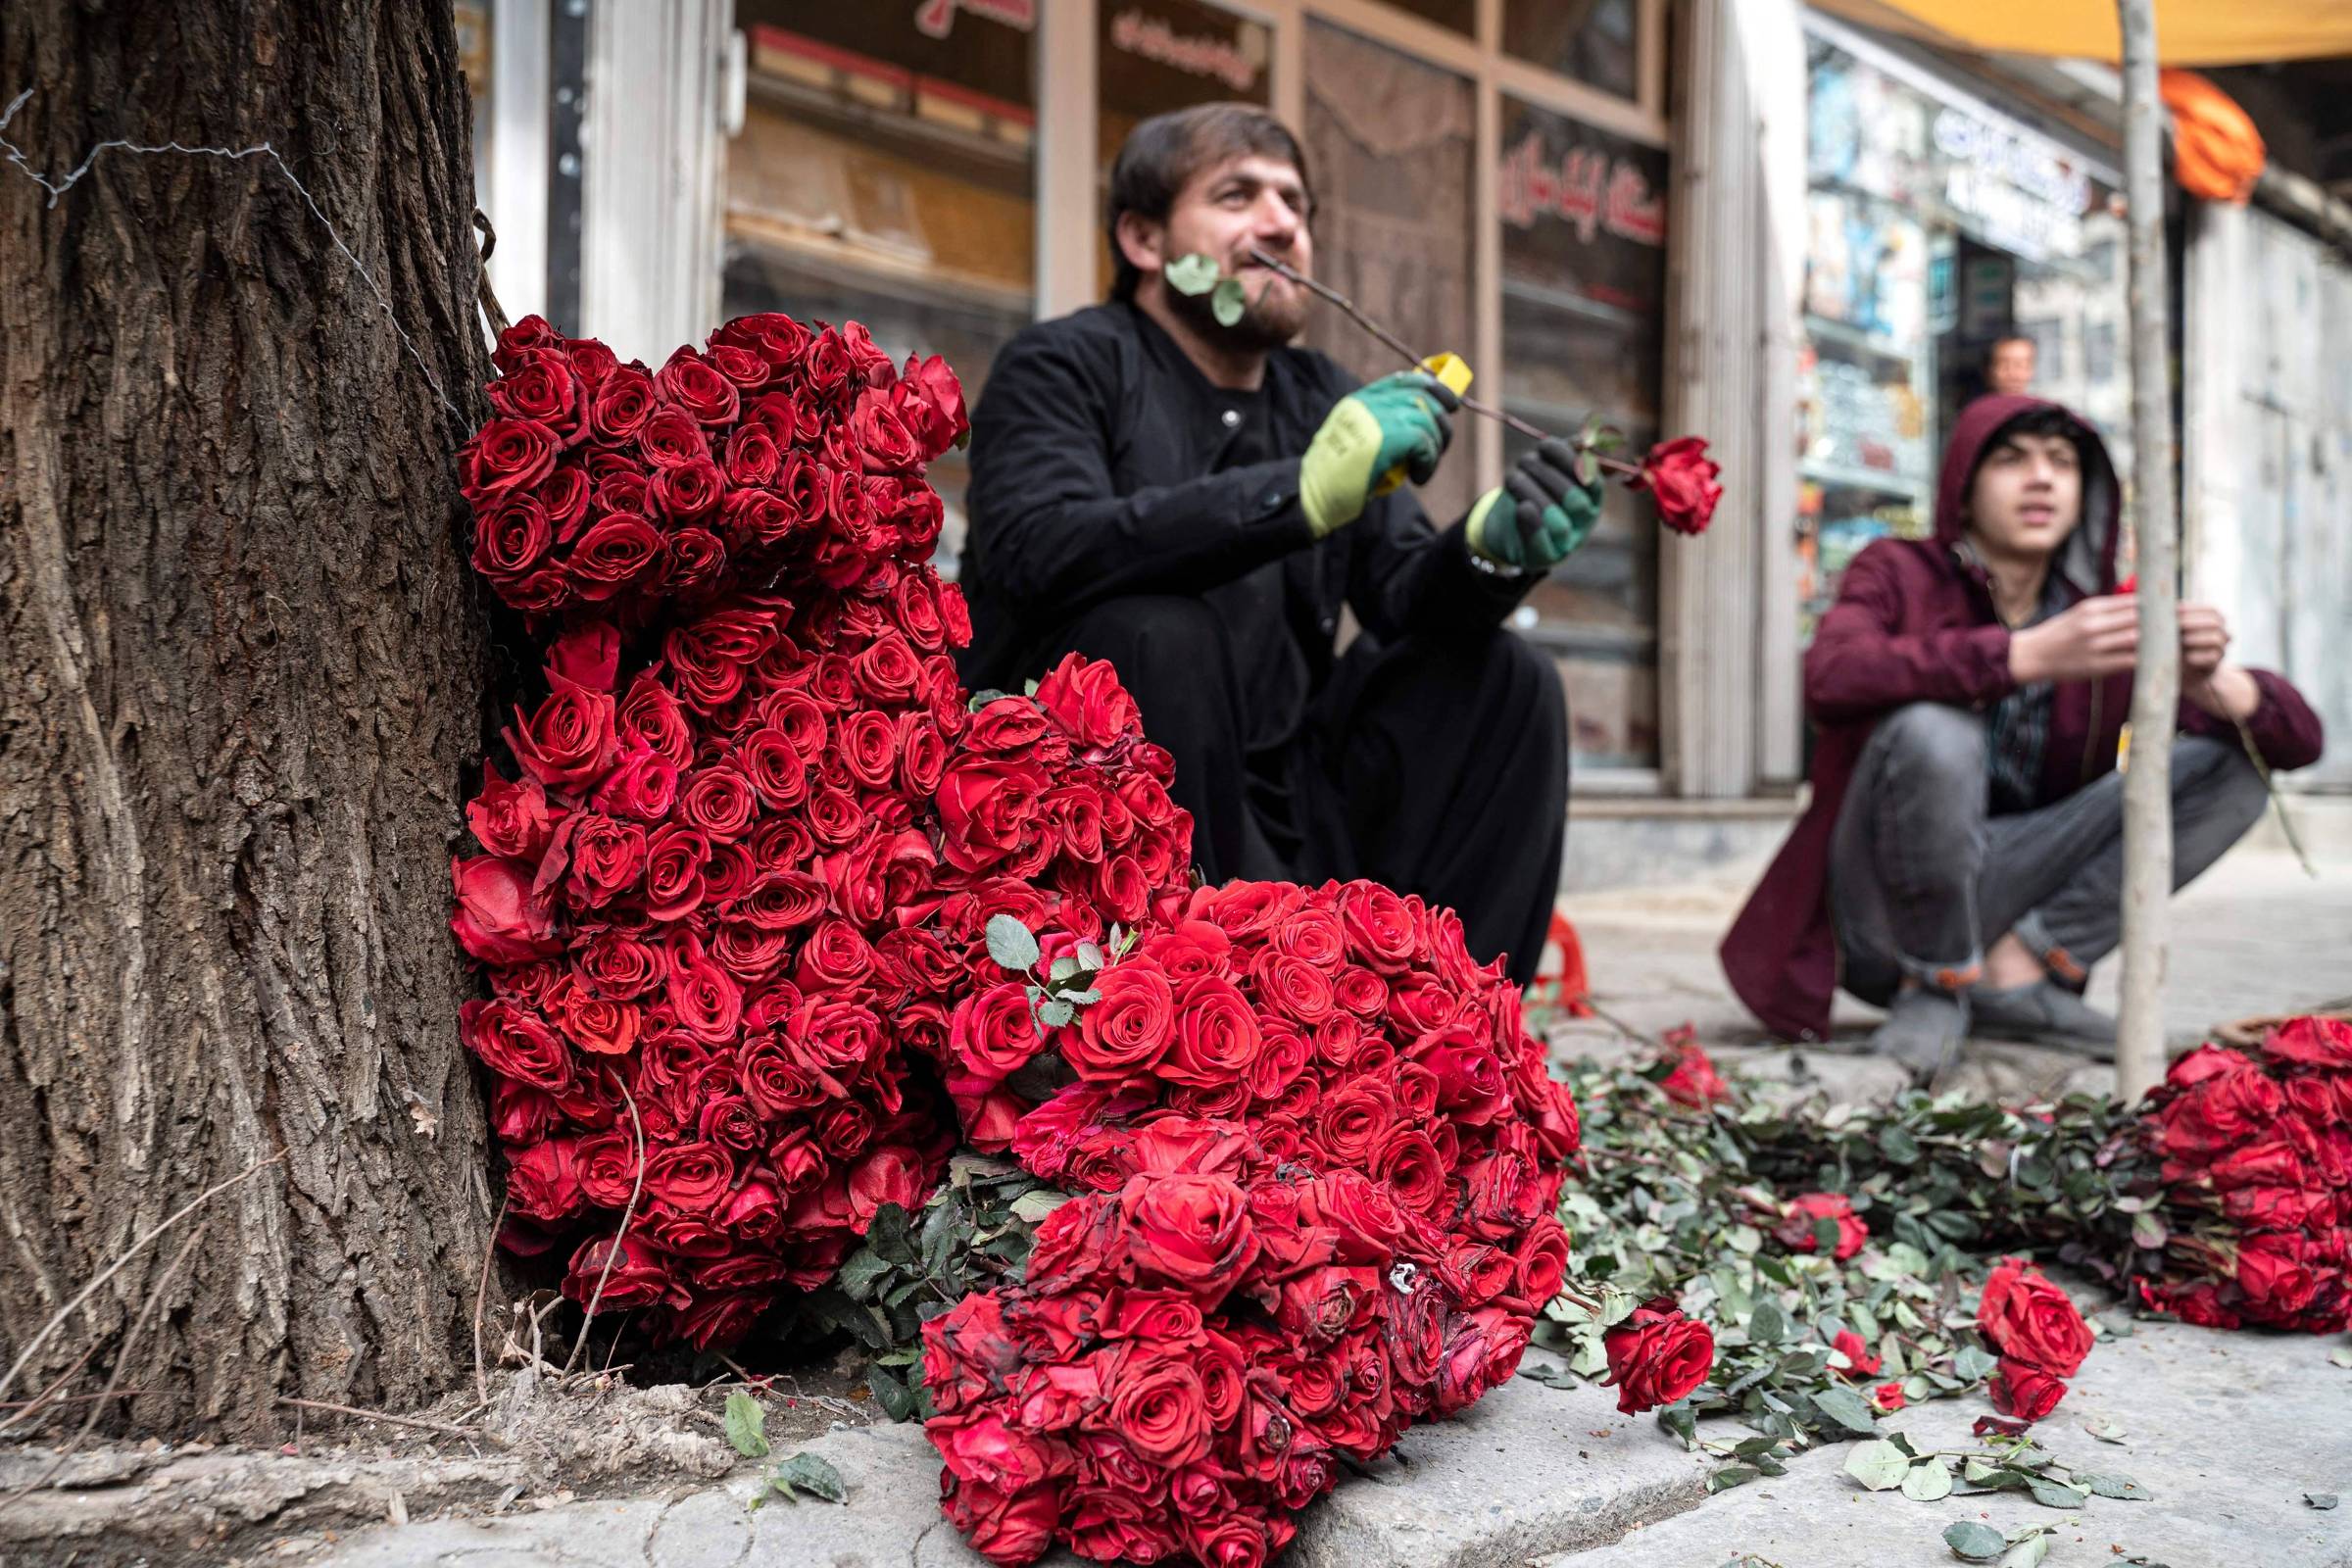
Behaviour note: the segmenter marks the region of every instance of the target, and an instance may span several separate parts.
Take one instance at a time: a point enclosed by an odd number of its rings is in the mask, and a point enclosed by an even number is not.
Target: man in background
[[[1459,910],[1471,954],[1482,962],[1506,953],[1514,980],[1532,980],[1558,885],[1567,782],[1567,713],[1555,669],[1501,624],[1529,591],[1585,540],[1600,512],[1599,482],[1580,482],[1566,443],[1544,442],[1449,527],[1434,528],[1409,486],[1379,493],[1392,469],[1426,483],[1446,452],[1455,397],[1427,374],[1396,374],[1362,386],[1327,357],[1296,347],[1311,295],[1250,256],[1261,251],[1304,275],[1313,264],[1311,184],[1298,141],[1275,117],[1248,104],[1209,104],[1148,120],[1132,132],[1111,172],[1107,221],[1116,273],[1111,301],[1022,330],[999,356],[974,414],[963,576],[975,633],[962,664],[967,685],[1016,690],[1072,651],[1110,662],[1137,701],[1148,735],[1174,756],[1173,798],[1193,814],[1195,858],[1206,879],[1368,877]],[[1230,326],[1164,277],[1168,264],[1201,254],[1246,286],[1248,312]],[[1335,648],[1343,605],[1364,628],[1343,657]]]
[[[2036,371],[2036,344],[2031,336],[2012,334],[1997,339],[1988,349],[1986,361],[1986,391],[1992,395],[2009,396],[2026,396],[2032,393]]]
[[[1768,1026],[1787,1037],[1821,1039],[1837,987],[1889,1010],[1873,1047],[1932,1080],[1970,1031],[2072,1048],[2098,1059],[2113,1059],[2115,1021],[2082,1000],[2089,969],[2120,940],[2123,814],[2119,745],[2132,701],[2138,609],[2115,578],[2121,490],[2102,441],[2080,417],[2047,401],[1996,394],[1965,408],[1944,456],[1932,540],[1880,539],[1854,558],[1804,660],[1806,711],[1818,730],[1809,807],[1726,938],[1721,956],[1735,991]],[[2323,750],[2320,720],[2285,678],[2229,662],[2230,633],[2218,610],[2184,603],[2179,620],[2182,690],[2171,765],[2175,888],[2202,873],[2260,817],[2268,796],[2249,748],[2273,770],[2308,765]]]

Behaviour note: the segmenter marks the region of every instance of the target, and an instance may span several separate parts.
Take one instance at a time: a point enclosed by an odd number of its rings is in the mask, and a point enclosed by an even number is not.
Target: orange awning
[[[2115,0],[1814,0],[1822,9],[1859,23],[1983,53],[2011,53],[2115,62],[2121,54]],[[2219,66],[2352,55],[2352,4],[2342,0],[2156,0],[2156,32],[2161,63],[2176,66]]]

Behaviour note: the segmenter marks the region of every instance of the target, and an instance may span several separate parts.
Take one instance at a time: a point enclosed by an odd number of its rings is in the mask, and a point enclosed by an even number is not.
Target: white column
[[[1098,300],[1098,246],[1102,215],[1097,186],[1099,124],[1097,55],[1099,20],[1096,0],[1054,0],[1041,8],[1036,37],[1038,95],[1036,150],[1036,297],[1039,318],[1064,315]]]
[[[725,153],[722,79],[731,29],[731,0],[602,0],[591,11],[583,157],[581,315],[584,332],[604,339],[624,359],[635,357],[657,365],[681,343],[698,342],[716,324],[722,275],[721,189]]]
[[[1722,466],[1723,499],[1710,531],[1696,539],[1667,538],[1661,547],[1661,755],[1670,793],[1690,798],[1746,795],[1767,771],[1764,739],[1774,725],[1795,737],[1793,591],[1786,570],[1794,481],[1790,440],[1796,294],[1801,272],[1804,74],[1796,8],[1789,0],[1691,0],[1684,12],[1677,74],[1684,90],[1672,132],[1665,435],[1702,434]]]

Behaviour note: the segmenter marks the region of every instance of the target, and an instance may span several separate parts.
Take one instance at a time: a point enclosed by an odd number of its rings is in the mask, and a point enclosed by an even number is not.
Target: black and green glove
[[[1473,554],[1490,564],[1523,574],[1547,571],[1571,556],[1589,536],[1601,512],[1604,490],[1600,478],[1580,482],[1576,476],[1578,455],[1566,440],[1553,436],[1520,458],[1503,483],[1475,502],[1466,521],[1466,542]]]
[[[1340,400],[1310,442],[1300,466],[1300,504],[1314,536],[1319,539],[1358,517],[1385,474],[1401,464],[1414,484],[1425,483],[1434,474],[1451,436],[1448,416],[1460,406],[1458,398],[1433,376],[1417,372],[1398,372],[1371,382]]]

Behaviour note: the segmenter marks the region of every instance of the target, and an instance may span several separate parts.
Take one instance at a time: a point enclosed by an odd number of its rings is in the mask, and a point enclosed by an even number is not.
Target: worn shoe
[[[1978,1034],[2067,1050],[2102,1061],[2114,1060],[2118,1025],[2113,1017],[2088,1005],[2080,996],[2046,978],[2026,986],[1997,990],[1980,985],[1971,992],[1973,1026]]]
[[[1900,991],[1889,1006],[1887,1016],[1870,1038],[1872,1052],[1902,1063],[1920,1084],[1929,1084],[1950,1064],[1970,1028],[1970,1004],[1966,994],[1957,996],[1923,986]]]

